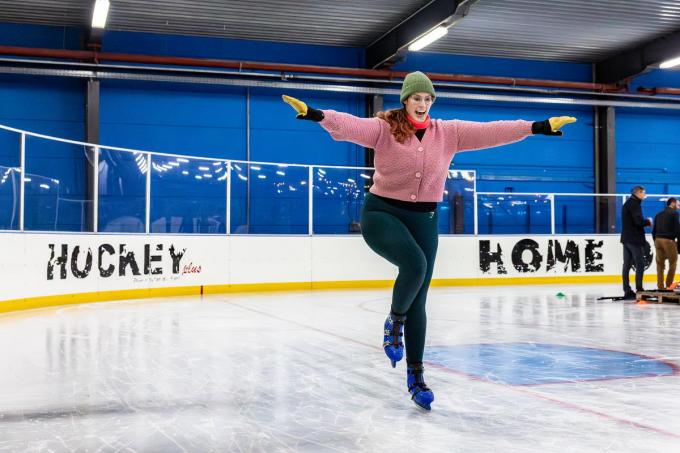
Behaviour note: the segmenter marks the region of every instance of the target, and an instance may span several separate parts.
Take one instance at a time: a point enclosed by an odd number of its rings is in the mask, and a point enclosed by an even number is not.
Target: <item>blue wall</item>
[[[56,144],[34,139],[27,141],[26,153],[27,163],[26,207],[25,224],[27,229],[44,230],[59,229],[77,231],[82,230],[81,211],[86,195],[83,150],[72,146]],[[61,80],[18,76],[0,75],[0,124],[76,140],[84,139],[84,95],[82,82],[74,80]],[[74,28],[0,23],[0,45],[65,49],[80,49],[81,31]],[[18,229],[18,172],[11,172],[11,178],[1,179],[0,196],[0,229]],[[17,135],[4,132],[0,134],[0,167],[15,167],[19,165],[19,140]],[[61,213],[57,219],[57,206],[61,206]]]
[[[25,227],[31,230],[54,230],[81,231],[83,227],[82,210],[86,197],[85,152],[81,146],[62,144],[29,137],[26,143],[26,173],[30,180],[26,186],[26,204]],[[0,76],[0,124],[60,137],[78,140],[84,139],[84,90],[80,81],[70,80],[33,79],[28,77]],[[15,135],[4,133],[5,140],[1,140],[0,166],[17,166],[19,161],[18,139]],[[6,209],[7,198],[0,209]]]
[[[204,37],[196,37],[147,33],[111,32],[106,33],[102,50],[108,52],[132,53],[150,55],[172,56],[270,62],[321,65],[347,67],[363,67],[364,52],[357,48],[258,41]]]
[[[250,161],[350,166],[364,165],[364,149],[354,144],[335,142],[317,124],[296,120],[292,109],[280,100],[283,93],[305,99],[313,107],[344,111],[359,115],[364,115],[363,96],[330,93],[298,91],[292,92],[261,88],[240,88],[103,81],[101,96],[102,144],[182,154],[240,160],[246,160],[250,145]],[[254,60],[305,64],[362,67],[364,54],[361,49],[287,44],[195,37],[166,36],[154,34],[113,32],[106,35],[104,51],[253,61]],[[232,187],[232,233],[307,233],[307,191],[299,182],[308,176],[291,167],[282,180],[280,168],[266,167],[256,172],[245,169],[241,176],[248,179],[249,188],[243,179],[235,178]],[[329,213],[318,223],[338,225],[345,230],[358,213],[356,206],[348,208],[346,203],[334,203],[324,209]],[[185,178],[191,194],[209,197],[212,189],[206,181]],[[182,195],[172,192],[163,200],[154,198],[156,204],[171,206],[178,204]],[[202,219],[203,224],[225,221],[215,214]],[[246,131],[247,111],[248,106],[250,110],[250,138],[249,143]],[[250,192],[250,216],[246,216],[246,191]]]
[[[102,83],[102,143],[171,152],[237,159],[246,159],[246,88],[196,86],[150,83],[108,82]],[[363,50],[354,48],[289,44],[199,37],[171,36],[143,33],[108,32],[104,41],[103,51],[253,61],[280,62],[351,67],[361,67],[363,63]],[[296,121],[289,106],[281,102],[281,90],[256,88],[250,90],[251,131],[250,160],[296,163],[313,163],[343,165],[357,165],[363,162],[363,151],[354,145],[329,143],[321,143],[319,138],[326,134],[313,124]],[[305,100],[312,106],[341,110],[363,115],[363,97],[340,94],[298,91],[287,93]]]
[[[219,90],[207,88],[146,82],[135,83],[104,80],[101,84],[101,144],[139,149],[210,157],[245,158],[246,138],[245,89],[236,88]]]
[[[677,164],[678,149],[680,151],[680,110],[647,110],[618,108],[616,112],[616,146],[617,192],[628,193],[633,186],[640,184],[647,188],[648,193],[665,193],[680,194],[680,169]],[[631,81],[631,87],[634,91],[640,86],[648,88],[659,87],[680,87],[680,70],[648,70]]]
[[[405,60],[394,66],[394,70],[401,71],[411,71],[418,70],[427,72],[512,77],[575,81],[582,82],[590,82],[592,78],[591,66],[587,64],[547,61],[533,61],[505,58],[483,57],[460,55],[453,55],[425,52],[407,53]]]
[[[84,137],[84,96],[83,85],[81,81],[69,79],[53,79],[6,75],[0,76],[0,124],[81,141]],[[74,28],[19,24],[0,23],[0,45],[62,49],[80,49],[80,31]],[[18,165],[19,159],[18,138],[3,132],[3,138],[0,142],[0,165],[11,166]]]
[[[680,169],[678,162],[680,147],[680,111],[655,111],[654,116],[638,109],[616,109],[616,173],[618,193],[629,193],[632,187],[639,185],[645,186],[648,194],[680,194]],[[644,217],[652,217],[665,208],[664,198],[651,196],[642,203]],[[667,82],[646,86],[669,86]]]
[[[356,145],[335,142],[317,124],[295,120],[292,110],[280,100],[280,89],[200,86],[196,85],[106,80],[101,85],[101,143],[109,145],[192,155],[244,160],[250,144],[250,160],[308,164],[360,166],[364,163],[364,150]],[[579,123],[567,126],[565,137],[532,137],[520,143],[484,151],[458,154],[454,163],[457,168],[477,171],[479,191],[549,192],[593,192],[593,120],[591,108],[463,101],[439,98],[432,109],[432,117],[481,121],[513,119],[541,120],[554,115],[574,115]],[[103,51],[114,52],[355,67],[363,67],[363,49],[140,33],[107,32]],[[677,112],[617,109],[617,158],[619,191],[627,192],[632,183],[647,184],[650,192],[680,192],[673,160],[680,141]],[[0,76],[0,123],[78,140],[84,137],[84,81]],[[423,52],[410,54],[394,70],[436,72],[581,81],[590,81],[591,65],[569,63],[448,55]],[[232,211],[232,226],[239,232],[306,232],[306,202],[300,182],[286,193],[273,192],[271,183],[278,175],[272,167],[266,180],[244,171],[243,178],[250,178],[251,222],[246,222],[244,202]],[[81,214],[76,208],[85,199],[84,150],[73,147],[57,151],[67,157],[54,163],[55,150],[45,144],[31,143],[34,154],[28,171],[61,182],[56,195],[53,183],[46,195],[38,184],[33,195],[46,204],[41,210],[49,213],[55,198],[73,206],[68,209],[61,206],[57,228],[78,230]],[[77,28],[0,24],[0,45],[9,45],[79,49],[83,33]],[[314,193],[327,215],[317,218],[321,229],[344,228],[357,219],[358,209],[346,198]],[[364,115],[364,96],[330,93],[297,91],[286,93],[301,98],[314,107]],[[633,81],[646,86],[680,86],[679,72],[653,71]],[[0,136],[0,165],[16,166],[12,140]],[[36,229],[56,228],[49,215],[46,221],[31,218]],[[245,200],[246,182],[232,186],[234,198]],[[360,180],[359,175],[340,172],[332,176],[338,181]],[[246,133],[247,91],[250,99],[250,143]],[[225,221],[211,214],[202,220],[204,225]],[[203,194],[202,184],[196,180],[191,193]],[[399,106],[396,98],[387,98],[386,108]],[[140,187],[129,195],[139,205]],[[292,168],[285,176],[296,180],[301,178]],[[112,186],[108,189],[111,196],[125,196]],[[172,207],[172,193],[162,202]]]
[[[621,193],[627,193],[635,185],[644,185],[649,193],[667,193],[680,194],[680,169],[678,161],[680,146],[680,111],[657,111],[655,115],[649,115],[642,111],[630,109],[618,109],[616,115],[616,147],[617,191]]]

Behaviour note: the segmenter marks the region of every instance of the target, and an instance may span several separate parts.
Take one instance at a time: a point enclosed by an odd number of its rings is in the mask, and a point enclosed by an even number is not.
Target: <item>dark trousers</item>
[[[629,273],[633,264],[635,267],[635,279],[636,291],[639,291],[643,290],[643,277],[645,268],[644,259],[644,246],[628,243],[623,243],[623,263],[622,274],[623,288],[624,292],[628,292],[632,291],[629,281]]]
[[[436,210],[432,212],[416,212],[393,206],[368,192],[361,215],[361,229],[363,237],[372,250],[398,267],[399,271],[393,290],[391,309],[394,313],[407,316],[404,328],[404,335],[407,363],[422,362],[424,349],[427,321],[425,307],[427,294],[432,276],[438,245],[438,215]]]

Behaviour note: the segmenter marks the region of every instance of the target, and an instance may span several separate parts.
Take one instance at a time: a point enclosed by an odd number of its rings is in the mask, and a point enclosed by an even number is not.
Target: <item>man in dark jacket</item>
[[[671,286],[675,273],[678,254],[678,240],[680,237],[680,219],[677,209],[677,200],[671,196],[666,203],[666,208],[655,216],[652,234],[654,241],[656,253],[657,279],[657,288],[661,290],[665,289]],[[669,260],[669,270],[664,283],[665,260]]]
[[[635,282],[637,291],[643,291],[643,277],[645,268],[644,259],[645,248],[648,244],[645,238],[644,227],[651,226],[651,219],[644,219],[642,214],[641,203],[647,194],[643,186],[635,186],[631,192],[631,196],[624,204],[622,208],[622,223],[621,242],[623,245],[623,261],[622,276],[624,295],[624,299],[634,300],[637,296],[631,289],[629,281],[629,273],[632,265],[634,264],[636,273]]]

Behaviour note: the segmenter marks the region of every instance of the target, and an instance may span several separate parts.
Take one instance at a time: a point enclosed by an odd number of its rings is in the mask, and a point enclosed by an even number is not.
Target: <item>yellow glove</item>
[[[534,122],[532,125],[532,133],[553,136],[561,136],[564,134],[559,129],[565,125],[571,123],[576,122],[576,118],[568,116],[561,116],[559,117],[552,117],[547,120]]]
[[[297,117],[303,117],[307,115],[308,111],[308,107],[304,102],[292,97],[286,95],[282,95],[282,100],[295,109],[297,113]]]
[[[568,116],[562,116],[558,117],[552,117],[548,119],[552,132],[556,132],[560,130],[564,125],[576,122],[576,118]]]

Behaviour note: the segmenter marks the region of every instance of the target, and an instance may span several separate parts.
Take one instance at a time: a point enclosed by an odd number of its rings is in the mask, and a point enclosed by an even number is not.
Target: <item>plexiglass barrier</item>
[[[0,129],[0,229],[7,230],[16,230],[20,228],[20,187],[21,165],[20,153],[21,143],[21,135],[16,133]]]
[[[98,231],[105,232],[146,233],[146,181],[149,168],[149,156],[141,152],[130,153],[104,149],[100,149],[98,156]]]
[[[554,202],[555,234],[574,234],[617,233],[621,232],[621,209],[627,195],[603,195],[581,194],[554,194]]]
[[[477,193],[478,221],[478,234],[551,234],[551,195],[545,194],[483,193]]]
[[[38,231],[179,234],[275,234],[298,235],[323,234],[359,234],[361,211],[366,193],[372,184],[373,168],[362,167],[317,166],[215,159],[102,146],[50,137],[0,125],[0,231]],[[621,208],[628,194],[477,192],[475,171],[451,168],[447,176],[443,198],[439,205],[439,233],[444,234],[586,234],[619,233]],[[664,208],[669,195],[651,194],[642,205],[645,217],[653,217]]]

